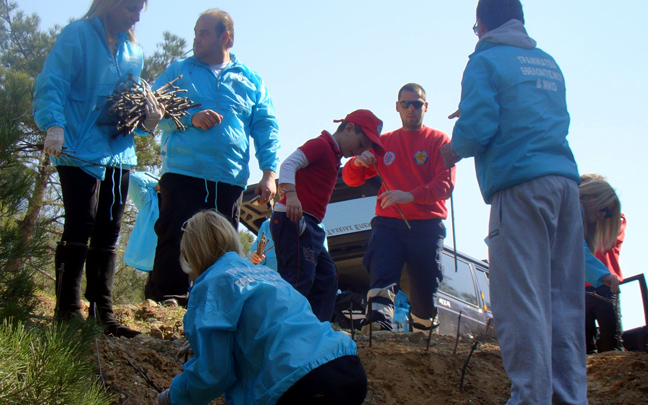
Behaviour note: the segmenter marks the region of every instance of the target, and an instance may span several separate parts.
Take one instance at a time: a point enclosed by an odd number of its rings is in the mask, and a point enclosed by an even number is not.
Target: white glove
[[[64,142],[64,131],[62,127],[57,126],[53,126],[47,129],[47,135],[44,141],[44,151],[48,154],[60,158]]]
[[[158,405],[171,405],[169,390],[170,389],[167,389],[159,393],[157,397]]]
[[[148,131],[154,131],[156,127],[164,115],[165,113],[165,109],[163,105],[159,103],[153,93],[152,91],[146,90],[146,104],[145,109],[146,113],[146,117],[143,123],[144,129]]]

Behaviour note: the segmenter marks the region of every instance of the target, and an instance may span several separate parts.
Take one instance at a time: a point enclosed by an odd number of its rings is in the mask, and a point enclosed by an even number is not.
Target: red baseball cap
[[[332,122],[349,122],[353,123],[361,128],[365,134],[371,141],[374,144],[373,149],[378,156],[382,156],[386,153],[380,140],[380,136],[383,126],[383,122],[372,113],[371,111],[363,109],[359,109],[348,114],[344,119],[335,120]]]

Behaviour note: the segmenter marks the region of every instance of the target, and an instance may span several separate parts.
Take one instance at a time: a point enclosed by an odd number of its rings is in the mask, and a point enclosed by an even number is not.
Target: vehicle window
[[[475,274],[477,279],[478,289],[482,295],[482,299],[484,303],[484,311],[491,311],[490,301],[489,282],[488,274],[485,269],[480,267],[476,266],[476,270]]]
[[[468,263],[459,259],[457,261],[457,272],[455,272],[455,265],[454,258],[444,253],[442,254],[444,279],[439,287],[440,291],[468,303],[478,306],[478,302],[474,283],[471,270]]]

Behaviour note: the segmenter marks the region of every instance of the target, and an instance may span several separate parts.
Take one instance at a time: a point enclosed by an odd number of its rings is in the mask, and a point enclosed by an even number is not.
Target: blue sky
[[[416,0],[401,2],[379,0],[283,1],[202,1],[151,0],[135,31],[146,56],[152,54],[164,31],[169,31],[192,42],[195,19],[207,8],[218,7],[230,13],[235,23],[235,43],[231,52],[263,77],[274,101],[279,120],[282,160],[307,140],[318,135],[323,129],[335,130],[333,121],[358,108],[368,108],[384,121],[385,132],[401,127],[395,104],[398,89],[407,82],[418,82],[427,90],[429,107],[424,124],[451,134],[454,123],[445,117],[455,110],[459,101],[461,76],[469,54],[473,51],[477,38],[472,32],[477,1]],[[628,221],[626,239],[620,256],[625,277],[644,272],[643,246],[648,245],[648,214],[644,208],[647,198],[642,166],[648,159],[648,95],[646,23],[648,4],[646,0],[607,1],[599,0],[523,0],[527,30],[542,49],[554,56],[565,75],[568,106],[572,120],[568,139],[576,157],[581,173],[597,172],[605,175],[618,192]],[[473,160],[458,163],[458,178],[454,196],[457,249],[477,258],[487,258],[487,249],[483,241],[487,233],[488,209],[481,197],[475,178]],[[91,0],[17,0],[18,6],[28,13],[37,13],[41,18],[41,29],[66,24],[70,17],[80,18],[87,10]],[[624,328],[644,325],[638,293],[628,287],[622,297]],[[251,184],[262,176],[253,159]],[[446,245],[453,244],[449,219]]]

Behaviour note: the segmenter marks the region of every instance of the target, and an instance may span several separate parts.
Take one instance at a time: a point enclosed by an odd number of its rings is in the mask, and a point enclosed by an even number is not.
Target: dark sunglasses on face
[[[426,103],[423,101],[418,100],[412,101],[407,101],[403,100],[405,101],[399,101],[400,106],[403,108],[408,108],[412,105],[413,105],[415,109],[420,109]]]

